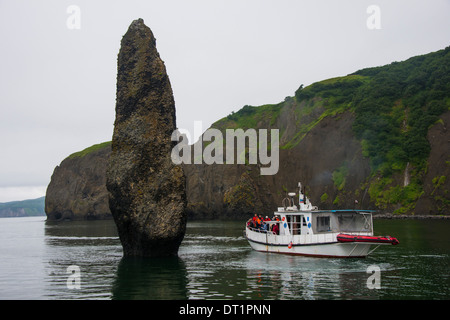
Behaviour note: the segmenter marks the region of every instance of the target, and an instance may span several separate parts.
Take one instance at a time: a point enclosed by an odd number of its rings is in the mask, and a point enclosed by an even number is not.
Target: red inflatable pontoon
[[[389,236],[366,236],[358,235],[342,234],[338,234],[337,239],[340,242],[359,242],[370,243],[389,244],[395,245],[399,244],[399,242],[396,238]]]

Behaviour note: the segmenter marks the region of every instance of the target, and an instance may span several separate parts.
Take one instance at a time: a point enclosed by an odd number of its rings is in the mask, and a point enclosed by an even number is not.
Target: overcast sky
[[[111,140],[115,115],[117,59],[121,39],[134,19],[141,18],[152,30],[157,40],[157,48],[166,66],[175,96],[178,126],[193,133],[194,121],[202,121],[204,131],[214,122],[247,104],[255,106],[283,101],[286,96],[293,96],[297,87],[329,78],[346,75],[362,68],[378,66],[443,49],[450,44],[450,0],[415,1],[315,0],[198,0],[130,1],[0,0],[0,202],[33,198],[44,195],[54,169],[68,155],[97,143]],[[68,10],[74,4],[80,12]],[[372,10],[374,4],[379,12]]]

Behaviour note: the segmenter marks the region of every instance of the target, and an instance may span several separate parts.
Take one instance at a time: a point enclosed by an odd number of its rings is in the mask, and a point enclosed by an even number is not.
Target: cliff
[[[191,218],[216,218],[246,216],[254,211],[269,214],[278,206],[288,190],[295,192],[298,180],[306,186],[306,193],[313,203],[323,209],[353,208],[357,199],[358,206],[397,214],[420,215],[432,215],[449,214],[450,166],[450,138],[448,129],[450,118],[450,48],[381,67],[364,69],[343,77],[324,80],[306,87],[300,86],[293,97],[288,97],[279,104],[254,107],[248,105],[211,125],[223,132],[229,128],[279,129],[280,135],[279,172],[273,176],[260,176],[259,165],[222,165],[190,164],[184,165],[187,187],[188,213]]]
[[[60,165],[55,168],[46,192],[45,205],[45,210],[48,220],[78,220],[101,219],[112,219],[108,203],[108,194],[106,188],[106,169],[111,150],[111,142],[98,144],[71,155],[62,161]]]

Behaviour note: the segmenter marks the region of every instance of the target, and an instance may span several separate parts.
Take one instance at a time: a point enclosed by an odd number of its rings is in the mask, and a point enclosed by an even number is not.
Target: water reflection
[[[264,253],[252,251],[242,233],[242,223],[234,221],[224,222],[217,221],[189,223],[186,235],[180,249],[178,258],[151,259],[131,259],[122,257],[122,249],[113,221],[100,221],[45,223],[44,238],[35,255],[28,254],[29,263],[36,263],[44,276],[36,281],[34,294],[43,298],[66,299],[285,299],[392,299],[432,297],[438,299],[449,299],[449,244],[448,222],[376,221],[377,231],[398,236],[401,245],[382,247],[366,259],[327,259]],[[71,290],[67,288],[67,266],[78,265],[81,271],[81,290]],[[381,290],[371,290],[366,286],[369,275],[366,271],[371,264],[381,267]],[[5,257],[14,256],[14,251],[4,252]],[[2,281],[6,284],[7,280],[4,276]],[[6,274],[14,274],[12,269]]]
[[[132,299],[136,300],[147,299],[166,299],[175,300],[188,298],[186,286],[187,282],[186,267],[182,259],[175,257],[169,258],[122,258],[119,264],[112,288],[112,299]]]
[[[75,221],[53,222],[46,221],[45,226],[45,253],[42,258],[46,276],[43,280],[46,288],[45,298],[56,299],[111,299],[111,283],[116,270],[118,262],[122,256],[122,250],[114,222],[110,221]],[[67,284],[69,275],[68,268],[74,265],[80,268],[81,289],[70,289]]]
[[[283,255],[270,253],[262,253],[251,250],[245,238],[238,232],[240,225],[235,222],[217,223],[211,227],[207,222],[188,229],[189,232],[180,251],[187,265],[187,278],[188,298],[197,299],[223,298],[228,299],[349,299],[355,298],[364,299],[378,299],[378,293],[369,290],[366,286],[367,276],[366,269],[373,262],[369,259],[325,259]],[[224,230],[235,230],[234,233],[224,234]]]
[[[46,241],[52,242],[56,245],[57,240],[69,240],[78,238],[82,240],[86,238],[91,238],[93,241],[95,238],[102,239],[107,238],[114,239],[118,239],[117,229],[113,220],[98,220],[94,221],[45,221],[45,231]]]
[[[377,292],[368,289],[366,283],[368,276],[366,269],[373,262],[368,259],[355,260],[310,258],[298,256],[290,256],[268,253],[250,252],[241,266],[247,270],[247,289],[252,298],[257,297],[267,299],[303,299],[307,300],[316,299],[379,299]]]

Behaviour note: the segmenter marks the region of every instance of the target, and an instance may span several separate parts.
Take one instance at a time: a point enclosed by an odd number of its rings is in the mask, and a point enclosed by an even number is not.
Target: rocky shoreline
[[[384,214],[373,214],[373,219],[405,219],[422,220],[426,220],[430,219],[439,220],[450,219],[450,216],[446,215],[399,215],[388,213]]]
[[[450,220],[450,215],[400,215],[388,213],[373,213],[373,220],[380,219],[405,220]],[[209,217],[205,217],[198,215],[193,215],[188,217],[188,222],[192,221],[213,220],[240,220],[235,216],[229,216]]]

